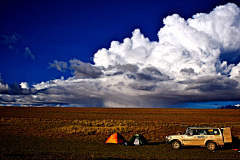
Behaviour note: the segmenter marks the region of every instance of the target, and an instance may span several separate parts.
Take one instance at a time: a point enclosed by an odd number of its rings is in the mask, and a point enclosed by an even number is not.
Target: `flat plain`
[[[233,149],[238,149],[240,145],[240,110],[236,109],[169,109],[127,108],[78,108],[42,107],[0,107],[0,159],[240,159],[240,153]],[[179,150],[173,150],[170,146],[165,144],[164,139],[166,135],[175,134],[178,132],[185,132],[187,126],[232,127],[233,143],[225,146],[215,151],[209,151],[203,147],[184,147]],[[128,146],[104,143],[109,136],[116,132],[120,133],[127,141],[136,133],[142,134],[148,140],[149,144],[140,146]]]

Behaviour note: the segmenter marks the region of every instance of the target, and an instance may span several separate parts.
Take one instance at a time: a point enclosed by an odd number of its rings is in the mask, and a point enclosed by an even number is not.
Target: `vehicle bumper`
[[[170,144],[172,142],[168,141],[170,140],[166,138],[165,140],[166,144]]]

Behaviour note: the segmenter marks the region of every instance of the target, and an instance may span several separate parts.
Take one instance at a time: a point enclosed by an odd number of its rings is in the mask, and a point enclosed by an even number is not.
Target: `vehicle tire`
[[[208,142],[207,145],[207,149],[211,151],[215,150],[216,148],[216,144],[212,142]]]
[[[181,146],[180,142],[178,141],[173,141],[171,144],[172,148],[176,150],[180,148]]]

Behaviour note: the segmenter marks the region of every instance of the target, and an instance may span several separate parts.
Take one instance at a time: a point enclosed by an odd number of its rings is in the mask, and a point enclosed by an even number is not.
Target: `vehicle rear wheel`
[[[172,147],[172,148],[177,150],[178,149],[182,146],[181,145],[179,141],[174,141],[174,143],[173,141],[171,145]]]
[[[211,151],[215,150],[216,148],[216,144],[212,142],[208,142],[210,143],[207,143],[207,149]]]

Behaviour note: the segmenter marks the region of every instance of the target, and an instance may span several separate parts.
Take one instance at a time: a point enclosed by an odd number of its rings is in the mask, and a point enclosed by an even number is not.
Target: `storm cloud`
[[[209,13],[198,13],[186,20],[176,14],[168,16],[163,20],[164,27],[159,29],[158,36],[159,40],[152,42],[141,33],[140,29],[135,29],[132,34],[132,38],[125,38],[122,43],[115,41],[111,42],[110,49],[102,48],[95,53],[93,58],[94,64],[86,63],[76,59],[69,60],[68,62],[56,61],[49,64],[49,68],[55,68],[60,71],[70,71],[74,76],[67,79],[56,79],[36,84],[29,88],[24,85],[16,86],[8,86],[0,82],[0,91],[5,94],[9,89],[17,93],[21,91],[19,95],[1,94],[0,99],[1,103],[10,103],[40,104],[45,103],[79,104],[80,106],[95,107],[166,107],[173,104],[188,102],[196,102],[219,101],[240,100],[239,86],[240,78],[240,63],[234,63],[240,55],[240,10],[238,6],[232,3],[225,4],[227,5],[218,6]],[[28,90],[30,92],[22,92]]]

